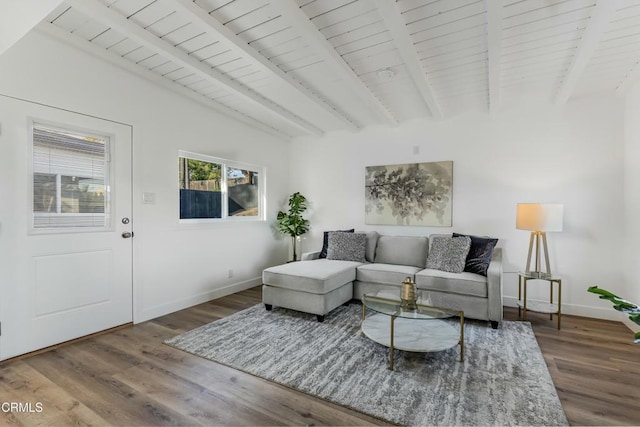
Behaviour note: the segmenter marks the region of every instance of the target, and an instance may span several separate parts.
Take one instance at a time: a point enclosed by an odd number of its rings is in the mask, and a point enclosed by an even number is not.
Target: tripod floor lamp
[[[563,228],[563,204],[526,203],[517,204],[516,229],[531,231],[526,270],[527,273],[547,274],[551,274],[546,236],[546,232],[560,232]],[[544,273],[541,269],[541,261],[540,257],[541,247],[541,239],[542,241],[546,270]],[[534,246],[535,241],[535,270],[531,270],[531,260]]]

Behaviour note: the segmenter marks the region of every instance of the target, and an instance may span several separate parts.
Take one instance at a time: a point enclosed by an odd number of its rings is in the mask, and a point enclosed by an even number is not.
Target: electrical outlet
[[[228,278],[233,278],[234,273],[233,270],[234,269],[229,269],[228,272]]]

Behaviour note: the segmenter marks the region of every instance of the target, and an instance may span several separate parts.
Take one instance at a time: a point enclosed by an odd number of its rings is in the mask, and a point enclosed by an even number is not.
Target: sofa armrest
[[[301,256],[301,260],[303,261],[308,260],[312,260],[319,259],[319,256],[321,251],[315,251],[313,252],[307,252],[302,254]]]
[[[495,248],[493,254],[492,259],[487,271],[488,287],[488,316],[490,321],[501,321],[503,317],[503,277],[502,254],[502,248]]]

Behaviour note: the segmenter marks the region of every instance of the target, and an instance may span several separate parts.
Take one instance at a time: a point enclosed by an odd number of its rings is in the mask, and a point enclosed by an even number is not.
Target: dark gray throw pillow
[[[328,232],[328,239],[327,260],[337,260],[352,261],[364,263],[366,262],[365,256],[367,239],[366,234],[362,233],[340,232]]]
[[[499,239],[453,233],[453,237],[462,236],[468,236],[471,240],[471,247],[466,259],[464,271],[487,276],[487,271],[492,258],[493,251]]]
[[[458,237],[442,236],[434,236],[430,246],[430,249],[427,257],[426,268],[439,270],[454,273],[460,273],[464,271],[465,263],[471,244],[471,239],[467,236]]]
[[[324,232],[323,241],[323,245],[321,251],[319,255],[319,258],[326,258],[327,256],[328,242],[328,233],[331,231],[326,231]],[[336,231],[348,233],[352,233],[356,230],[355,229],[352,229],[348,230],[336,230]]]

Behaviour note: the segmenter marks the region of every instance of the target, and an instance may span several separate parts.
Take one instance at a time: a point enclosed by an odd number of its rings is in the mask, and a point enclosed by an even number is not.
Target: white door
[[[0,96],[0,360],[5,359],[130,322],[132,318],[132,238],[131,188],[131,127],[54,108]]]

